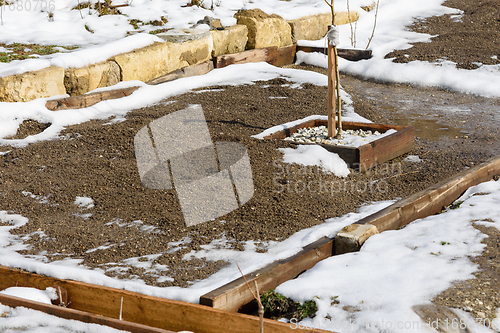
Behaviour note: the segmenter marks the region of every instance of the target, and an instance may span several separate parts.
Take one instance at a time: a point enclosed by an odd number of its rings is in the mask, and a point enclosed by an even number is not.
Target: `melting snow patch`
[[[28,196],[40,203],[44,204],[49,202],[48,199],[50,195],[49,196],[35,195],[33,193],[26,191],[22,191],[22,194],[26,196]]]
[[[418,163],[424,161],[417,155],[411,155],[407,156],[404,160],[403,158],[403,161],[408,162]]]
[[[339,177],[347,177],[350,172],[346,163],[342,160],[338,154],[330,152],[318,145],[299,145],[296,149],[290,148],[282,148],[278,149],[284,154],[283,159],[284,163],[294,163],[307,166],[311,166],[316,165],[322,168],[324,171],[332,173]]]
[[[49,287],[45,290],[40,290],[35,288],[21,287],[10,287],[0,292],[1,293],[7,295],[13,296],[30,300],[34,301],[48,304],[52,304],[51,300],[57,299],[57,294],[55,288]]]
[[[74,204],[84,209],[89,209],[95,206],[92,198],[87,197],[83,197],[77,196],[74,202]]]

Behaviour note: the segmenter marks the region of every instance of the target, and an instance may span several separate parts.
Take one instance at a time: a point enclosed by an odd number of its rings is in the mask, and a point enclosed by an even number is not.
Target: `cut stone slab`
[[[328,26],[332,24],[331,13],[326,13],[324,14],[320,14],[303,17],[295,20],[287,21],[291,28],[292,36],[292,40],[294,43],[298,40],[317,40],[323,38],[328,30]],[[337,25],[349,24],[349,17],[347,12],[338,12],[336,15]],[[354,22],[358,20],[359,16],[358,12],[350,12],[350,21]]]
[[[121,77],[120,68],[116,62],[112,61],[107,61],[80,68],[74,68],[66,69],[64,75],[64,85],[68,94],[72,96],[82,95],[97,88],[112,86],[120,82]]]
[[[52,66],[36,71],[8,76],[0,78],[0,101],[5,102],[25,102],[39,98],[47,97],[67,94],[63,83],[64,77],[64,70],[62,67]]]
[[[198,25],[205,24],[209,26],[210,28],[210,30],[215,30],[217,29],[224,30],[224,28],[221,24],[221,23],[220,19],[217,19],[209,16],[205,16],[204,19],[198,21],[194,28],[198,26]]]
[[[158,37],[162,39],[167,42],[177,43],[181,43],[203,39],[210,36],[210,32],[205,30],[192,28],[194,29],[173,29],[166,32],[160,33],[156,35]]]
[[[237,24],[242,24],[247,26],[248,30],[248,40],[246,49],[253,49],[273,46],[282,47],[291,45],[292,43],[291,27],[283,18],[275,14],[269,15],[259,9],[239,10],[234,16],[237,20]]]
[[[345,227],[336,235],[335,240],[335,254],[337,255],[346,253],[359,251],[364,242],[370,237],[374,235],[379,233],[378,229],[374,225],[366,224],[363,225],[359,224],[352,224]]]
[[[122,81],[138,80],[146,82],[184,67],[207,61],[211,58],[212,44],[212,37],[207,30],[206,37],[183,42],[174,43],[170,42],[158,43],[126,53],[115,56],[113,60],[119,65],[122,75]]]
[[[213,39],[213,43],[212,58],[220,55],[236,53],[244,51],[247,44],[248,38],[248,29],[246,25],[235,25],[226,28],[223,30],[211,30],[210,33]]]

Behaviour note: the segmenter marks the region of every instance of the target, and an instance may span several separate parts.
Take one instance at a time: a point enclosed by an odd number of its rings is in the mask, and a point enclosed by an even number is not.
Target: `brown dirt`
[[[492,65],[500,63],[500,51],[498,47],[500,43],[500,3],[495,0],[479,0],[475,1],[453,0],[447,0],[443,5],[462,10],[464,15],[459,20],[455,14],[436,16],[416,21],[409,28],[414,31],[438,36],[432,38],[432,43],[415,43],[412,48],[405,50],[400,50],[389,53],[385,58],[394,58],[395,62],[405,63],[416,60],[427,61],[431,62],[444,59],[455,62],[457,68],[472,69],[478,68],[479,64]]]
[[[490,155],[471,150],[467,144],[459,151],[432,149],[425,142],[417,141],[414,153],[422,156],[424,162],[419,164],[402,162],[400,158],[367,173],[352,172],[345,180],[315,169],[289,165],[282,174],[282,156],[277,148],[294,146],[284,141],[257,140],[250,137],[272,126],[322,112],[326,101],[326,88],[307,84],[300,89],[291,89],[282,78],[253,85],[213,87],[213,92],[191,93],[173,98],[174,104],[165,103],[129,112],[126,122],[103,126],[106,121],[91,121],[67,128],[61,135],[64,139],[38,143],[16,149],[1,157],[0,174],[6,189],[0,195],[3,209],[28,217],[31,222],[13,232],[22,235],[43,231],[45,235],[32,235],[29,241],[33,248],[22,252],[27,255],[36,255],[45,250],[49,260],[59,260],[67,257],[84,259],[83,265],[93,268],[110,268],[128,258],[162,253],[153,263],[169,266],[168,274],[175,281],[157,283],[155,274],[147,274],[144,269],[130,268],[124,273],[108,269],[107,275],[123,277],[140,277],[150,284],[164,286],[174,285],[185,286],[191,281],[207,277],[222,267],[224,263],[181,260],[184,255],[224,235],[229,239],[233,248],[242,249],[242,242],[249,240],[262,241],[283,240],[299,230],[321,223],[326,219],[351,212],[367,202],[405,197],[462,170],[471,164],[485,160]],[[149,190],[141,185],[136,164],[133,140],[137,131],[157,118],[183,108],[190,104],[202,104],[213,141],[228,141],[244,143],[249,153],[255,187],[254,197],[241,208],[214,221],[186,228],[175,190]],[[354,95],[357,113],[376,119],[377,112],[368,101],[363,101]],[[302,190],[305,183],[317,184],[320,180],[335,183],[334,194],[314,188],[311,192]],[[77,196],[92,197],[95,207],[84,210],[73,203]],[[179,241],[190,236],[191,242],[175,248],[170,242]],[[27,134],[34,123],[23,123],[19,132]],[[156,233],[142,232],[140,226],[154,226]],[[113,245],[105,249],[88,251],[104,245]],[[370,181],[382,179],[370,188]],[[277,96],[288,97],[284,99],[270,99]],[[48,203],[39,203],[45,197]],[[135,227],[119,227],[125,224]]]

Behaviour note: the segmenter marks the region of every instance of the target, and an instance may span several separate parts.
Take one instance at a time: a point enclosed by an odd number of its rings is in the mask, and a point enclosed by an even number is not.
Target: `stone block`
[[[244,51],[248,40],[248,29],[246,25],[235,25],[226,28],[223,30],[214,30],[210,31],[211,35],[213,39],[213,44],[212,57],[219,56],[219,55],[236,53]]]
[[[291,27],[283,18],[275,14],[269,15],[259,9],[253,9],[251,10],[244,10],[238,11],[235,15],[238,24],[246,25],[248,29],[248,40],[246,49],[253,49],[273,46],[282,47],[292,45]]]
[[[72,68],[65,70],[64,77],[64,85],[68,94],[72,96],[81,95],[97,88],[111,86],[120,82],[121,77],[120,68],[116,62],[112,61],[107,61],[80,68]]]
[[[0,78],[0,101],[5,102],[25,102],[39,98],[67,94],[63,83],[64,77],[64,70],[62,67],[52,66],[37,71],[29,72]]]
[[[335,254],[342,254],[346,253],[359,251],[361,247],[367,239],[373,235],[380,233],[375,225],[367,224],[352,224],[345,227],[339,231],[335,238]]]
[[[112,58],[120,67],[123,81],[138,80],[147,82],[178,69],[206,61],[211,58],[212,44],[212,38],[209,33],[208,36],[200,39],[192,40],[177,43],[169,42],[157,42],[149,46],[129,52],[118,55]]]

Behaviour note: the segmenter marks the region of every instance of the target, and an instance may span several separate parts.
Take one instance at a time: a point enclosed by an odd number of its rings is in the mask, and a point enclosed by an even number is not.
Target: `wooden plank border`
[[[96,92],[83,95],[59,99],[51,100],[47,101],[45,105],[46,108],[52,111],[56,111],[68,109],[76,109],[88,107],[96,104],[99,102],[106,100],[122,98],[131,95],[135,91],[141,87],[135,86],[133,87],[124,88],[118,89],[108,90],[100,92]]]
[[[381,210],[369,216],[364,218],[352,225],[346,227],[339,232],[335,239],[335,253],[338,254],[357,251],[361,248],[362,244],[373,234],[389,230],[395,230],[415,220],[436,214],[459,198],[468,188],[492,179],[495,175],[500,175],[500,157],[494,157],[485,162],[462,172],[436,184],[424,190],[420,191]]]
[[[372,57],[372,50],[346,49],[337,49],[338,55],[340,57],[350,61],[357,61],[371,59]],[[317,47],[297,46],[296,52],[300,51],[309,53],[314,52],[321,53],[327,55],[327,48],[321,47]]]
[[[299,252],[293,256],[270,264],[263,268],[246,275],[245,278],[252,287],[256,281],[260,291],[263,292],[274,288],[286,281],[294,278],[304,271],[311,268],[318,262],[333,255],[334,241],[335,240],[325,237],[317,241],[306,246]],[[224,310],[237,312],[242,307],[253,300],[253,296],[246,285],[244,278],[241,277],[200,297],[200,304]]]
[[[267,62],[276,66],[283,66],[294,62],[296,50],[296,44],[280,48],[276,47],[277,46],[249,50],[237,53],[220,55],[213,58],[215,68],[222,68],[234,64],[238,64],[258,62]]]
[[[202,305],[166,299],[114,288],[95,285],[77,281],[57,279],[6,267],[0,265],[0,290],[14,286],[31,287],[39,289],[45,289],[49,287],[59,286],[67,291],[71,309],[60,307],[56,307],[60,316],[72,316],[74,310],[87,312],[96,315],[112,318],[119,318],[121,298],[123,298],[123,320],[164,330],[179,331],[192,331],[198,333],[214,333],[227,332],[254,333],[259,331],[259,317],[224,311]],[[290,333],[294,331],[292,325],[272,320],[264,319],[265,332]],[[320,333],[327,331],[307,328],[303,332]],[[49,311],[54,311],[53,307],[47,305]]]
[[[167,74],[159,77],[146,83],[150,85],[155,85],[171,81],[182,78],[194,76],[203,75],[208,73],[214,69],[213,61],[207,61],[202,63],[190,66],[187,66]]]
[[[53,305],[46,304],[21,298],[8,295],[0,294],[0,303],[12,307],[23,307],[39,311],[62,318],[66,319],[82,321],[82,322],[108,326],[120,330],[125,330],[134,333],[175,333],[172,331],[166,330],[117,319],[94,314],[69,308]]]

